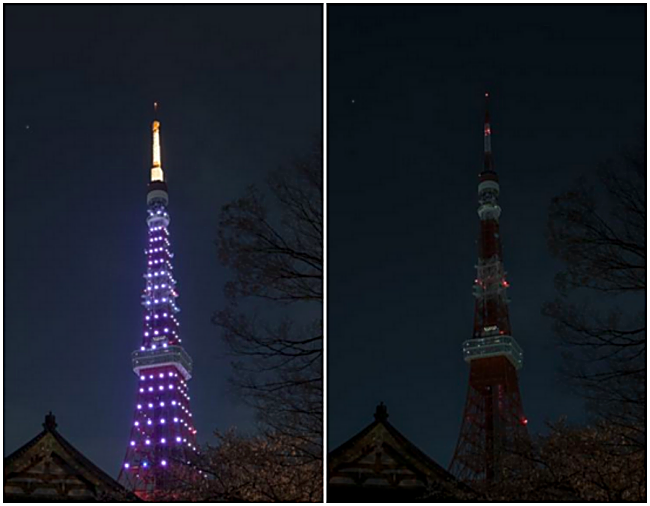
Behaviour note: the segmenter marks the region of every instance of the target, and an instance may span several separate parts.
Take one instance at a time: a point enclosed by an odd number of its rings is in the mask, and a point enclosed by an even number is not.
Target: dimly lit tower
[[[479,175],[478,194],[478,213],[480,221],[477,273],[473,288],[475,303],[473,337],[463,343],[464,360],[470,364],[469,386],[460,435],[450,469],[455,476],[464,481],[492,481],[500,477],[502,459],[507,452],[512,449],[516,441],[525,441],[527,437],[527,420],[524,416],[518,383],[518,371],[523,365],[523,352],[513,337],[509,319],[507,291],[509,287],[503,265],[499,220],[501,212],[498,202],[500,187],[494,164],[491,146],[491,131],[486,93],[486,113],[484,127],[484,166]]]
[[[168,489],[180,475],[186,475],[189,471],[188,462],[196,450],[195,429],[193,423],[187,384],[192,375],[192,360],[182,346],[179,331],[176,280],[173,273],[168,210],[168,193],[161,162],[160,137],[160,123],[156,120],[152,123],[153,143],[153,161],[147,195],[148,244],[145,250],[147,265],[142,303],[144,310],[141,348],[132,354],[133,369],[138,378],[137,392],[130,438],[119,481],[143,498],[148,498],[154,492]]]

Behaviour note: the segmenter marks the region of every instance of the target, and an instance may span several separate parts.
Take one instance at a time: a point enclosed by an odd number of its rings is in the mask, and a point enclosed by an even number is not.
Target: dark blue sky
[[[475,273],[479,222],[477,214],[477,174],[482,169],[484,91],[492,92],[492,146],[501,184],[501,232],[512,301],[510,310],[513,333],[524,350],[525,363],[520,375],[521,390],[531,432],[543,430],[544,422],[566,414],[573,422],[584,419],[582,402],[570,394],[556,373],[562,360],[548,321],[541,316],[541,305],[554,297],[553,278],[560,266],[547,251],[544,230],[550,198],[568,189],[575,177],[596,170],[597,164],[637,138],[646,121],[646,6],[537,6],[350,6],[328,5],[328,448],[335,448],[371,422],[376,403],[386,402],[393,425],[440,464],[448,465],[457,441],[470,371],[461,356],[461,342],[471,337],[474,305],[471,288]]]
[[[4,229],[5,248],[4,365],[4,450],[7,455],[38,433],[47,410],[55,412],[61,433],[109,474],[116,475],[126,449],[135,397],[136,377],[131,370],[130,352],[139,347],[142,317],[140,301],[145,266],[146,224],[146,186],[151,162],[150,127],[154,99],[161,104],[163,165],[169,182],[172,245],[179,292],[181,337],[196,366],[189,388],[200,442],[210,440],[214,428],[251,427],[251,413],[228,392],[229,361],[210,318],[213,311],[223,307],[222,287],[229,275],[218,263],[214,241],[219,210],[223,204],[240,196],[248,184],[262,184],[267,173],[309,152],[322,130],[322,22],[320,6],[5,6]]]

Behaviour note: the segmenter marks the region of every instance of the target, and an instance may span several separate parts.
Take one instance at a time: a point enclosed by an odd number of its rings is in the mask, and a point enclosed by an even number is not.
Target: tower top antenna
[[[153,137],[152,148],[152,158],[151,181],[164,181],[164,176],[162,168],[161,159],[160,134],[159,132],[160,128],[160,122],[155,118],[152,124],[152,133]],[[157,116],[158,103],[154,101],[154,118],[158,117]]]
[[[484,172],[494,172],[494,164],[492,155],[491,142],[491,130],[489,112],[489,93],[485,91],[485,109],[484,132]]]

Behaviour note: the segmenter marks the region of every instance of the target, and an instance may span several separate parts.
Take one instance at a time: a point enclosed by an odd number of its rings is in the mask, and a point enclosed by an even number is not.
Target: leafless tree
[[[295,442],[284,436],[267,437],[266,435],[248,436],[238,434],[233,429],[224,433],[216,432],[217,445],[204,447],[201,453],[194,456],[187,468],[189,472],[179,473],[168,489],[157,493],[155,500],[160,501],[219,502],[322,502],[322,466],[316,461],[306,461],[295,453]]]
[[[217,244],[220,259],[235,275],[225,288],[228,306],[215,313],[213,320],[222,330],[223,338],[231,351],[235,373],[233,382],[243,397],[256,408],[259,420],[266,429],[266,437],[283,437],[285,444],[290,440],[302,459],[322,462],[322,434],[323,412],[322,363],[323,341],[322,328],[323,274],[323,177],[321,150],[315,150],[309,157],[271,175],[265,193],[252,186],[242,198],[223,207],[220,218]]]
[[[582,178],[572,190],[554,198],[550,208],[547,233],[550,250],[565,266],[555,279],[558,292],[556,300],[544,306],[543,312],[554,319],[554,328],[565,350],[567,374],[587,400],[592,411],[614,426],[620,426],[627,443],[645,451],[646,439],[646,324],[645,301],[646,279],[646,151],[644,143],[642,148],[628,152],[619,159],[606,163],[597,173],[595,178]]]
[[[504,462],[503,479],[475,485],[474,490],[482,500],[501,502],[508,501],[561,502],[578,501],[646,502],[646,477],[645,454],[630,447],[625,436],[621,434],[621,427],[602,421],[590,426],[569,426],[564,420],[549,425],[548,435],[536,437],[532,444],[510,454]]]

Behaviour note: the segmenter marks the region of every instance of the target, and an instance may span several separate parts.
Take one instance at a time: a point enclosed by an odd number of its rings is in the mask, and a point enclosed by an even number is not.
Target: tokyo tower
[[[179,331],[176,280],[173,274],[171,243],[169,230],[168,193],[161,162],[160,123],[155,119],[152,124],[153,144],[153,160],[147,194],[147,210],[148,242],[145,250],[147,264],[142,302],[144,310],[141,348],[132,353],[132,365],[138,381],[131,432],[126,454],[118,480],[143,499],[152,498],[154,493],[170,489],[178,480],[191,474],[189,464],[196,449],[196,430],[193,423],[187,384],[192,374],[192,360],[182,346]]]
[[[518,370],[523,366],[523,353],[511,332],[506,291],[509,286],[503,266],[499,221],[501,209],[498,203],[500,187],[492,156],[490,119],[486,93],[486,113],[484,125],[484,166],[479,175],[478,194],[478,213],[480,221],[477,273],[473,288],[475,307],[473,337],[463,343],[464,360],[470,364],[469,386],[460,434],[449,471],[462,481],[471,482],[489,482],[501,478],[503,457],[519,441],[527,440],[527,420],[524,415],[518,383]]]

